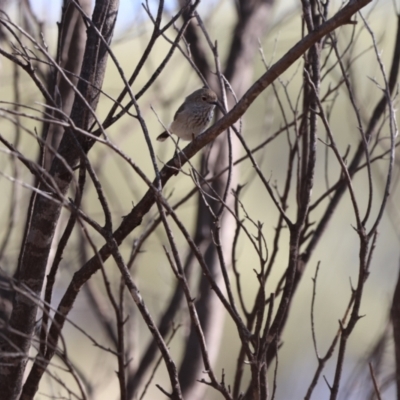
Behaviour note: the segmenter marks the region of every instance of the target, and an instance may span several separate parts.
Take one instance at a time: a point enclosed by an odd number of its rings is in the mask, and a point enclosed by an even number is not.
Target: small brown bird
[[[202,88],[195,91],[187,97],[184,102],[179,108],[175,114],[173,122],[169,126],[169,132],[174,134],[184,140],[189,140],[193,139],[207,128],[213,116],[213,112],[218,99],[214,91],[207,88]],[[158,141],[164,141],[170,136],[168,132],[164,131],[157,138]]]

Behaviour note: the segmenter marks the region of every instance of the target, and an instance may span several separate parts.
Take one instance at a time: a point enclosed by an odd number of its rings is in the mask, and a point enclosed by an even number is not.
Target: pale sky
[[[142,17],[147,17],[142,7],[143,0],[120,0],[120,6],[117,24],[117,31],[126,28],[129,23]],[[59,20],[62,0],[30,0],[35,13],[41,21],[49,21],[54,22]],[[165,10],[173,10],[177,0],[165,0]],[[209,6],[215,3],[218,0],[202,0],[201,5],[202,7]],[[155,5],[159,2],[155,0],[150,0],[149,3]],[[92,0],[93,4],[94,0]]]
[[[34,11],[39,18],[44,21],[58,21],[60,18],[62,0],[31,0],[32,8],[33,6]],[[144,15],[144,12],[141,5],[143,0],[120,0],[120,8],[117,25],[117,29],[123,29],[129,22],[138,18],[138,13]],[[168,0],[166,2],[166,6],[172,3],[172,1]]]

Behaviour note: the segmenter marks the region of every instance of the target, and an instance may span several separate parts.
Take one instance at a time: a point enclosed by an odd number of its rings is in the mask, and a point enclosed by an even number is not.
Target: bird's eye
[[[207,97],[206,96],[202,96],[202,100],[205,101],[207,101]]]

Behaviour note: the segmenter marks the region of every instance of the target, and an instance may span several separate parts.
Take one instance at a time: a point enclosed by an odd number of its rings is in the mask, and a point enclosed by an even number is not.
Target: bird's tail
[[[168,132],[166,131],[163,132],[158,136],[156,140],[162,142],[164,141],[170,136]]]

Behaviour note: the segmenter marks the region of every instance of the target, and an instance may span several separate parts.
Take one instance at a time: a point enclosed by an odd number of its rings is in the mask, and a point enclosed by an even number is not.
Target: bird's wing
[[[184,111],[185,107],[185,103],[183,103],[178,109],[175,114],[174,117],[174,121],[175,121],[180,113]]]

